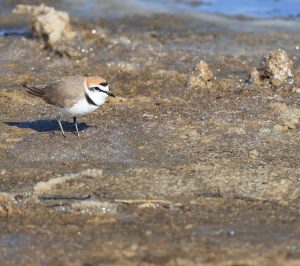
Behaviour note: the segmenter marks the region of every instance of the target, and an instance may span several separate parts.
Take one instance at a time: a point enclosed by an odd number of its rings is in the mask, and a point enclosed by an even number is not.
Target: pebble
[[[230,229],[227,231],[227,235],[230,236],[231,236],[231,237],[236,235],[236,230],[232,229]]]

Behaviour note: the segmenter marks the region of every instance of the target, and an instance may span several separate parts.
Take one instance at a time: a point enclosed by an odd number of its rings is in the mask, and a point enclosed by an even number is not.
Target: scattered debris
[[[196,66],[195,69],[189,79],[188,86],[191,88],[205,88],[210,89],[212,86],[213,73],[209,66],[205,61],[201,60]]]
[[[166,200],[152,199],[115,199],[114,201],[115,203],[132,204],[143,204],[147,203],[147,204],[151,203],[156,204],[154,203],[161,204],[170,205],[173,203],[171,202]]]
[[[141,209],[148,208],[152,208],[154,209],[162,207],[167,208],[171,210],[176,210],[184,207],[182,203],[174,203],[170,201],[166,200],[154,199],[116,199],[114,201],[115,203],[133,205],[137,205],[137,207]]]
[[[62,186],[65,183],[70,180],[79,178],[84,176],[93,177],[93,178],[97,177],[102,176],[103,172],[102,169],[87,169],[74,174],[67,174],[63,176],[54,178],[47,181],[42,181],[36,184],[34,188],[34,194],[39,196],[45,193],[47,193],[53,190],[58,186]],[[49,197],[49,195],[46,196]]]
[[[300,94],[300,88],[295,88],[294,87],[293,92]]]
[[[9,216],[15,213],[17,213],[19,212],[19,208],[16,206],[16,202],[14,198],[10,194],[2,192],[0,194],[0,217],[3,216]]]
[[[267,57],[265,58],[266,74],[270,79],[272,84],[277,87],[281,85],[293,77],[291,69],[292,69],[293,63],[289,58],[287,54],[284,50],[279,49],[277,50],[271,51]]]
[[[156,203],[143,203],[139,205],[138,204],[138,208],[142,208],[140,209],[147,208],[151,208],[155,209],[160,207],[160,205]]]
[[[104,214],[108,213],[111,214],[115,214],[117,211],[117,204],[108,202],[104,202],[93,200],[86,200],[88,201],[83,201],[75,202],[71,204],[71,208],[76,211],[78,211],[82,213],[91,212],[100,212]]]
[[[249,157],[252,159],[257,159],[259,156],[259,152],[256,150],[251,150],[249,153]]]
[[[263,62],[262,67],[256,68],[255,67],[251,69],[250,78],[254,85],[261,85],[262,82],[266,81],[271,84],[275,87],[279,87],[285,83],[292,84],[293,82],[293,76],[292,72],[293,64],[292,60],[290,59],[285,51],[281,49],[271,51],[265,58]]]
[[[201,60],[196,66],[195,69],[198,74],[199,78],[200,78],[204,81],[208,81],[212,80],[213,76],[213,74],[209,66],[205,61]]]
[[[289,107],[285,104],[281,103],[272,103],[274,104],[270,104],[270,107],[281,114],[281,122],[278,124],[274,126],[274,130],[277,131],[286,131],[290,129],[295,129],[298,123],[299,125],[300,121],[300,108],[297,108]]]
[[[56,10],[52,7],[48,7],[43,4],[39,6],[26,5],[18,4],[13,11],[13,13],[20,14],[28,14],[32,16],[32,32],[35,37],[42,39],[45,43],[46,47],[51,49],[62,54],[72,55],[69,48],[67,44],[68,44],[72,41],[76,34],[72,29],[70,23],[70,19],[68,13]]]
[[[250,78],[252,83],[257,86],[261,85],[262,81],[263,81],[261,76],[257,68],[255,67],[254,66],[251,70],[250,74]]]

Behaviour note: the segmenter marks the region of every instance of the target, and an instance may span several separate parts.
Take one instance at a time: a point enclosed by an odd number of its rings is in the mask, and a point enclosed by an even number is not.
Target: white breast
[[[86,89],[86,93],[88,94],[90,98],[96,105],[95,105],[88,103],[87,99],[84,97],[81,99],[79,101],[69,108],[58,108],[58,111],[63,114],[68,115],[76,116],[79,115],[84,115],[94,111],[101,105],[103,104],[108,96],[107,94],[96,92],[90,91]]]
[[[95,111],[99,106],[90,105],[86,100],[85,98],[79,101],[71,107],[69,108],[59,108],[59,111],[64,114],[69,115],[74,115],[72,116],[80,115],[84,115],[91,112]]]

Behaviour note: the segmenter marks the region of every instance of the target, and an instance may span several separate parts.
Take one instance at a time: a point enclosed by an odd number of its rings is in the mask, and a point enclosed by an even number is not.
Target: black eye
[[[105,87],[108,86],[108,82],[103,82],[98,85]]]
[[[90,90],[95,90],[100,91],[100,88],[98,87],[91,87]]]

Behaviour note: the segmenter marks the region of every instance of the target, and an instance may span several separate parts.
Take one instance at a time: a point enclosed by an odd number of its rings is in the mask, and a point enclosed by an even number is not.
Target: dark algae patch
[[[63,49],[58,51],[61,45],[55,42],[55,49],[50,47],[40,35],[25,35],[13,34],[0,37],[0,219],[0,265],[234,265],[300,265],[299,186],[300,169],[299,152],[299,95],[300,81],[299,54],[300,36],[298,21],[280,26],[259,20],[246,21],[215,16],[196,17],[167,14],[156,14],[148,16],[133,16],[114,19],[102,18],[90,22],[70,17],[71,28],[76,34],[72,40],[63,40]],[[66,137],[62,137],[55,119],[54,109],[39,99],[26,94],[22,83],[44,84],[57,78],[75,75],[102,75],[111,85],[111,89],[117,97],[110,99],[95,112],[79,119],[80,138],[75,134],[73,125],[67,117],[63,119]],[[24,22],[30,29],[32,20],[24,18]],[[1,17],[0,26],[8,21]],[[66,53],[71,46],[73,53]]]

